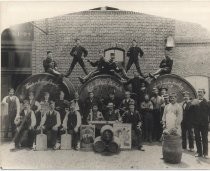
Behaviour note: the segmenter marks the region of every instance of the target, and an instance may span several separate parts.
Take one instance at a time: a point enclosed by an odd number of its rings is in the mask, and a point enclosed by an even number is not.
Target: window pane
[[[14,65],[15,67],[19,67],[28,68],[30,67],[30,64],[31,54],[27,52],[15,52],[15,56],[14,59],[15,57],[14,63],[15,61]]]
[[[9,53],[7,52],[1,52],[1,67],[9,67]]]

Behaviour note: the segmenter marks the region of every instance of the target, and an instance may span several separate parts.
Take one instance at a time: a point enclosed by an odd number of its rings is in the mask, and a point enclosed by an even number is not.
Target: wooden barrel
[[[149,92],[152,93],[152,89],[155,87],[160,88],[163,86],[168,88],[168,93],[174,92],[177,93],[177,102],[179,102],[179,103],[183,101],[183,94],[181,94],[185,91],[188,91],[190,93],[190,97],[194,99],[197,95],[196,96],[196,91],[192,85],[186,80],[183,78],[177,75],[173,74],[167,74],[159,77],[155,80],[152,80],[149,86]]]
[[[36,74],[29,77],[20,84],[17,89],[15,93],[18,97],[26,98],[28,95],[29,91],[33,91],[36,100],[39,101],[43,98],[43,92],[49,92],[50,94],[50,99],[55,100],[59,98],[59,91],[63,91],[65,95],[65,99],[72,100],[74,97],[75,90],[73,85],[68,79],[64,78],[63,77],[63,81],[57,77],[53,75],[46,73],[42,73],[40,74]]]
[[[95,138],[94,143],[94,151],[100,153],[101,153],[105,150],[106,146],[104,142],[103,140],[102,142],[101,136],[97,136],[99,137]]]
[[[92,78],[86,82],[80,87],[79,92],[81,102],[84,102],[85,100],[88,96],[88,92],[92,91],[94,93],[95,97],[99,99],[99,100],[103,99],[105,100],[107,99],[110,92],[115,91],[115,98],[120,101],[124,98],[124,92],[125,92],[123,84],[121,83],[119,79],[114,76],[110,75],[102,74],[103,75],[98,75]]]
[[[119,138],[115,136],[114,136],[112,141],[108,144],[108,151],[112,153],[116,153],[119,152],[121,143]]]
[[[101,128],[101,132],[100,130],[102,140],[106,142],[104,143],[108,143],[112,141],[114,135],[113,128],[113,127],[109,125],[105,125]]]
[[[180,136],[168,135],[164,135],[163,138],[162,150],[164,161],[170,163],[174,164],[179,163],[181,162],[182,154],[182,141]]]

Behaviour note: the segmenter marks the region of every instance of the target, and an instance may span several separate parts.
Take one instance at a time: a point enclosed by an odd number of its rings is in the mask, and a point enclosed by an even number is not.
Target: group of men
[[[104,53],[101,49],[100,51],[99,49],[98,60],[94,62],[87,59],[86,58],[88,54],[88,52],[81,44],[80,39],[76,39],[75,41],[76,45],[71,50],[70,54],[73,58],[72,62],[68,70],[65,74],[60,73],[58,70],[57,64],[53,58],[53,56],[52,51],[47,51],[47,58],[43,61],[43,65],[45,72],[47,72],[57,76],[60,78],[64,77],[68,77],[72,72],[74,68],[77,63],[81,66],[83,70],[86,75],[84,78],[78,77],[83,84],[86,81],[90,78],[98,74],[98,73],[109,74],[114,75],[120,79],[122,79],[122,81],[129,80],[129,78],[127,75],[128,69],[129,71],[131,67],[134,63],[135,64],[138,74],[143,78],[151,77],[156,79],[159,75],[167,74],[171,73],[172,68],[173,64],[173,60],[167,55],[169,54],[165,54],[165,58],[161,61],[159,68],[155,73],[151,74],[150,72],[147,76],[147,74],[143,74],[140,68],[139,59],[139,57],[143,57],[144,53],[142,49],[141,48],[137,46],[137,41],[135,40],[132,41],[132,45],[129,49],[127,53],[127,57],[129,58],[128,62],[125,68],[117,62],[115,58],[115,54],[113,53],[110,54],[110,59],[105,59]],[[85,61],[89,62],[91,66],[96,67],[97,67],[94,71],[90,72],[88,72],[85,62]]]
[[[198,99],[191,99],[189,92],[183,92],[184,97],[182,103],[177,103],[177,97],[176,93],[170,93],[168,96],[167,87],[161,87],[159,96],[159,89],[155,86],[153,89],[151,99],[148,93],[144,93],[144,100],[140,102],[139,107],[134,99],[131,98],[131,93],[128,91],[125,92],[125,98],[120,102],[115,97],[115,92],[110,92],[108,98],[102,102],[94,96],[94,92],[88,92],[89,95],[83,103],[80,103],[78,93],[75,93],[75,99],[69,102],[69,101],[65,99],[65,95],[63,91],[59,91],[59,98],[55,100],[50,100],[50,95],[48,92],[44,92],[43,98],[39,103],[34,96],[34,92],[29,92],[28,97],[20,101],[18,97],[14,95],[14,89],[9,89],[9,95],[4,98],[2,103],[8,103],[8,121],[11,126],[13,139],[15,143],[15,149],[22,147],[27,147],[32,148],[35,143],[36,134],[39,134],[42,130],[48,137],[48,147],[55,149],[60,148],[56,145],[60,143],[62,133],[67,132],[72,134],[72,144],[74,149],[79,150],[79,128],[81,124],[87,124],[91,121],[99,121],[103,120],[108,121],[114,121],[124,123],[130,123],[132,126],[132,136],[136,136],[138,149],[144,151],[142,144],[143,140],[151,142],[160,140],[162,133],[170,132],[170,130],[175,130],[176,134],[182,136],[182,145],[183,149],[187,149],[187,138],[189,143],[189,150],[194,151],[194,132],[197,151],[196,156],[208,158],[208,126],[210,119],[210,103],[204,98],[205,90],[200,88],[198,91]],[[5,137],[8,137],[9,127],[5,128]]]

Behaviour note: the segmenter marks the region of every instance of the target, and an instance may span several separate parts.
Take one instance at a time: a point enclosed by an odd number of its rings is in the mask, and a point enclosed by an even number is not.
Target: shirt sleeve
[[[2,101],[2,103],[7,103],[6,100],[8,97],[9,96],[5,96]]]
[[[70,113],[67,113],[64,118],[62,125],[64,128],[67,128],[68,115]]]
[[[59,127],[61,124],[60,113],[58,112],[56,112],[56,116],[57,124],[56,123],[55,127]]]
[[[79,128],[81,125],[81,116],[79,112],[77,110],[76,112],[77,120],[77,124],[75,128]]]
[[[141,57],[145,54],[144,53],[141,48],[139,48],[139,52]]]
[[[35,101],[35,105],[37,106],[37,111],[40,111],[41,110],[41,106],[39,102],[37,101]]]
[[[46,118],[46,114],[48,113],[45,113],[41,119],[41,121],[40,125],[43,126],[45,124]]]
[[[36,123],[36,119],[35,115],[33,111],[31,111],[31,127],[35,127]]]
[[[162,122],[165,123],[166,122],[166,118],[167,108],[167,104],[164,108],[164,110],[162,118]]]
[[[83,47],[84,56],[85,58],[88,54],[88,51]]]
[[[179,127],[182,121],[183,117],[183,110],[181,106],[182,105],[177,104],[177,116],[176,127]]]
[[[153,110],[153,104],[154,103],[150,102],[149,109],[152,110]]]
[[[20,102],[18,98],[19,97],[15,97],[16,101],[17,111],[16,115],[19,116],[20,114]]]

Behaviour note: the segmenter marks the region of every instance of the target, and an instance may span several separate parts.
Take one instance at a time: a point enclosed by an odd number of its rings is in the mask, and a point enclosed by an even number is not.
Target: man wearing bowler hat
[[[198,99],[196,99],[192,100],[192,122],[194,130],[195,136],[196,145],[197,149],[197,154],[194,156],[197,157],[201,157],[208,158],[208,126],[210,119],[210,109],[209,105],[207,101],[204,97],[205,93],[205,89],[199,89],[197,93],[198,97]]]
[[[194,147],[193,131],[192,128],[192,111],[190,109],[191,106],[190,95],[188,91],[184,91],[186,92],[183,92],[184,100],[182,104],[183,114],[183,119],[181,124],[182,132],[182,145],[183,149],[186,149],[187,147],[187,140],[188,138],[189,146],[189,150],[192,151],[193,151]],[[187,139],[187,135],[188,133],[188,137]]]

